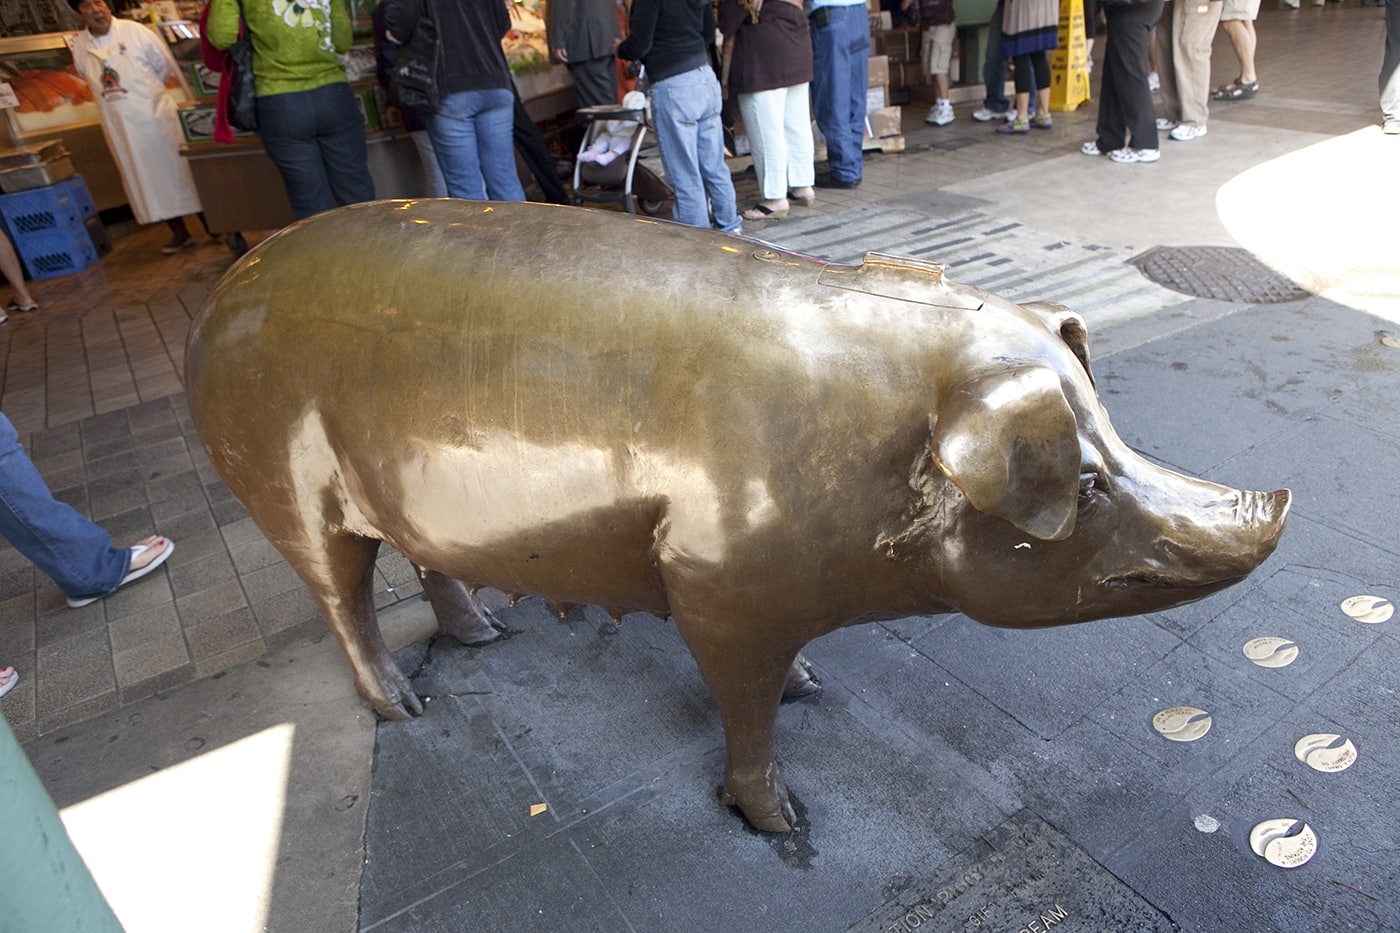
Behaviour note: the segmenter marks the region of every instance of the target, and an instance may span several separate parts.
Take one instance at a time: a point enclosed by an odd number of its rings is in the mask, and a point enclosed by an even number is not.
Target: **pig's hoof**
[[[492,643],[502,638],[503,632],[484,619],[453,623],[451,626],[443,626],[443,632],[451,636],[460,643],[467,646],[480,646]]]
[[[805,658],[799,656],[793,663],[788,671],[782,695],[782,702],[789,702],[820,693],[823,685],[815,678],[812,666]]]
[[[368,700],[378,715],[387,720],[398,721],[408,721],[423,713],[422,701],[414,691],[411,683],[395,664],[390,669],[383,671],[381,678],[369,682],[368,686],[362,681],[358,684],[361,695]]]
[[[421,702],[415,696],[413,705],[406,703],[379,705],[374,707],[377,714],[386,720],[393,721],[410,721],[422,712]]]
[[[761,781],[745,789],[736,781],[727,782],[722,797],[724,803],[737,807],[751,826],[760,832],[782,833],[790,831],[796,822],[796,815],[789,800],[786,788],[779,778],[772,781]]]

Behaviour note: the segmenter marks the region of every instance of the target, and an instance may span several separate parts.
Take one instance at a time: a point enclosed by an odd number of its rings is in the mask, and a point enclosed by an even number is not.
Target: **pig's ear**
[[[1090,364],[1087,329],[1082,317],[1064,305],[1053,302],[1043,301],[1024,304],[1023,308],[1036,314],[1067,344],[1071,351],[1080,362],[1090,380],[1091,385],[1095,383]]]
[[[954,387],[935,417],[932,454],[941,471],[958,487],[977,510],[1003,519],[1041,540],[1063,540],[1073,532],[1077,508],[1081,457],[1076,420],[1055,372],[1044,366],[1026,366],[977,377]]]

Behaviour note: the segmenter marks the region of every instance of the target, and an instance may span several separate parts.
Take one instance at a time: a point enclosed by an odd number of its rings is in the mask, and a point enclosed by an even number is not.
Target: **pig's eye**
[[[1082,472],[1079,477],[1079,497],[1082,502],[1090,498],[1094,493],[1103,491],[1103,485],[1097,472]]]

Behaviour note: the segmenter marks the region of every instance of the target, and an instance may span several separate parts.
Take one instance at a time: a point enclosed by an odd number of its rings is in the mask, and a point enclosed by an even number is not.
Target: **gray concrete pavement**
[[[909,113],[906,153],[870,157],[863,186],[745,232],[785,246],[845,260],[872,248],[949,262],[951,276],[1018,298],[1061,300],[1087,314],[1101,392],[1119,430],[1137,449],[1174,467],[1243,486],[1295,488],[1295,514],[1280,552],[1245,585],[1175,612],[1040,633],[1000,633],[951,616],[848,629],[811,647],[826,692],[782,711],[779,752],[803,813],[803,832],[778,840],[755,836],[714,799],[723,754],[712,706],[671,625],[630,616],[619,629],[591,608],[560,622],[532,599],[512,608],[488,593],[515,637],[479,651],[425,640],[432,627],[411,575],[389,554],[381,569],[383,616],[429,710],[414,724],[375,724],[300,590],[201,460],[173,377],[186,323],[225,260],[216,246],[181,259],[179,280],[136,253],[153,235],[125,237],[102,269],[43,287],[44,316],[14,320],[0,335],[6,365],[0,404],[33,441],[41,468],[73,502],[124,534],[158,528],[182,542],[168,572],[82,614],[59,609],[52,588],[1,552],[0,649],[26,680],[0,704],[129,930],[845,929],[894,906],[929,905],[928,929],[964,929],[989,904],[1003,929],[1064,906],[1067,929],[1120,929],[1129,903],[1145,930],[1385,930],[1400,927],[1388,785],[1400,748],[1394,714],[1398,620],[1368,627],[1340,615],[1337,603],[1362,591],[1397,598],[1394,480],[1400,461],[1400,354],[1376,336],[1396,327],[1395,187],[1382,184],[1400,149],[1373,129],[1381,12],[1347,3],[1260,15],[1260,97],[1214,108],[1208,138],[1167,143],[1159,164],[1124,167],[1077,153],[1093,132],[1093,104],[1025,140],[998,137],[960,106],[954,125],[929,128]],[[1143,280],[1127,260],[1162,245],[1243,245],[1324,296],[1286,305],[1250,306],[1193,298]],[[1010,819],[1060,848],[1079,873],[1032,884],[1028,869],[993,888],[965,880]],[[1243,840],[1249,825],[1274,816],[1305,817],[1323,840],[1315,861],[1289,873],[1261,863]],[[1357,742],[1359,763],[1339,775],[1316,774],[1291,757],[1292,742],[1308,732],[1337,732]],[[1153,711],[1177,703],[1211,709],[1216,725],[1199,744],[1170,746],[1149,730]],[[1239,646],[1259,634],[1296,638],[1301,660],[1281,671],[1253,668]],[[1223,37],[1215,53],[1216,84],[1236,75]]]

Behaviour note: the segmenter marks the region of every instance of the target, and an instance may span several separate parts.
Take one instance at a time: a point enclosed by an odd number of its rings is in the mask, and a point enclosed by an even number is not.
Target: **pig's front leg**
[[[280,548],[306,583],[332,631],[340,643],[352,668],[357,689],[379,715],[391,720],[408,720],[422,713],[423,707],[410,682],[390,655],[379,628],[373,598],[373,574],[379,541],[352,535],[325,532],[310,546]]]
[[[796,820],[773,750],[777,712],[791,668],[798,654],[798,647],[783,649],[754,638],[744,638],[735,626],[698,621],[676,612],[678,627],[714,696],[721,715],[726,742],[726,767],[722,801],[738,807],[751,825],[764,832],[787,832]]]
[[[503,633],[492,624],[489,612],[479,598],[472,594],[463,583],[440,572],[419,567],[419,572],[423,587],[433,609],[441,632],[453,637],[466,646],[479,646],[499,640]]]

